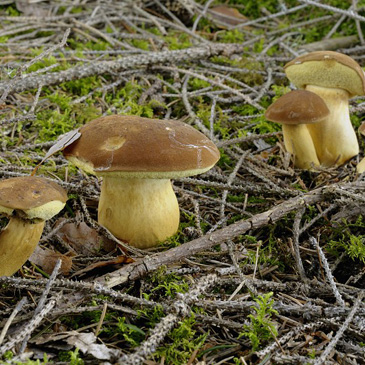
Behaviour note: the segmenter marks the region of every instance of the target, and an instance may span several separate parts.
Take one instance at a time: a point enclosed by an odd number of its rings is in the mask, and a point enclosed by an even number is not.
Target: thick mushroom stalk
[[[317,156],[315,147],[311,136],[307,127],[310,126],[305,124],[293,125],[283,124],[282,127],[284,143],[286,150],[294,156],[294,163],[296,167],[303,169],[310,169],[314,166],[319,166],[320,164]]]
[[[30,222],[17,217],[11,217],[6,227],[0,232],[0,276],[10,276],[20,269],[33,252],[42,234],[44,226],[44,221],[37,223],[30,223]]]
[[[311,85],[307,85],[306,90],[311,91],[320,96],[326,104],[331,113],[323,120],[320,123],[308,125],[308,128],[313,140],[317,153],[318,158],[322,165],[326,166],[341,165],[359,153],[359,147],[356,135],[349,116],[349,105],[348,101],[350,96],[346,90],[342,89],[323,87]]]
[[[155,246],[157,241],[162,241],[173,235],[177,232],[179,224],[179,207],[170,179],[151,179],[108,177],[104,176],[101,188],[101,192],[98,212],[98,220],[100,224],[108,228],[112,234],[138,248],[147,248]]]

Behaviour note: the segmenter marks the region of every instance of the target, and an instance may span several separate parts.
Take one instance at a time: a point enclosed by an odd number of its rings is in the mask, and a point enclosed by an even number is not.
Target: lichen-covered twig
[[[118,59],[115,61],[100,61],[85,65],[80,65],[61,71],[34,76],[30,76],[5,82],[0,83],[0,93],[6,92],[9,94],[15,92],[19,92],[36,88],[41,84],[44,86],[48,86],[91,76],[106,74],[113,72],[118,72],[135,68],[146,67],[158,64],[177,63],[198,60],[221,54],[227,55],[239,52],[243,49],[241,45],[221,44],[212,44],[182,50],[172,51],[151,52],[146,54],[140,54],[136,56],[129,56]]]
[[[40,313],[43,309],[45,305],[46,301],[47,298],[51,288],[57,276],[62,263],[63,262],[59,259],[58,259],[51,275],[38,302],[38,304],[33,314],[32,320],[34,320]],[[31,334],[29,333],[24,339],[19,350],[19,353],[25,352],[24,351]]]
[[[362,303],[363,298],[364,296],[364,292],[360,292],[357,299],[356,300],[351,311],[347,317],[345,321],[334,337],[330,342],[319,358],[315,360],[315,365],[319,365],[324,363],[322,362],[324,362],[343,335],[346,330],[349,326],[352,321],[354,316]]]
[[[326,276],[329,282],[332,289],[334,295],[338,304],[344,307],[345,303],[342,297],[337,288],[331,271],[329,267],[328,262],[322,250],[317,241],[314,237],[309,237],[310,241],[315,248],[316,248],[321,259],[322,264],[325,270]]]
[[[162,265],[166,265],[181,260],[182,258],[191,256],[199,252],[210,248],[218,244],[234,238],[245,233],[250,229],[256,229],[268,224],[272,224],[285,216],[286,214],[306,205],[311,205],[319,202],[328,197],[328,192],[326,186],[285,201],[278,205],[267,211],[256,215],[249,219],[237,222],[227,227],[217,230],[210,234],[194,240],[172,249],[166,252],[161,253],[141,259],[112,273],[99,277],[96,281],[102,284],[111,287],[124,283],[130,280],[135,280],[151,271],[155,270]],[[365,183],[351,183],[343,186],[348,190],[357,188],[361,191],[365,190]]]
[[[142,343],[132,354],[123,356],[119,359],[119,364],[132,364],[130,365],[140,364],[150,356],[157,348],[167,334],[175,325],[180,318],[185,318],[190,315],[190,309],[189,305],[197,300],[199,296],[212,286],[213,286],[218,277],[214,274],[211,274],[199,279],[194,288],[189,291],[185,294],[180,294],[175,302],[171,306],[172,314],[169,314],[162,319],[151,332],[149,338]]]

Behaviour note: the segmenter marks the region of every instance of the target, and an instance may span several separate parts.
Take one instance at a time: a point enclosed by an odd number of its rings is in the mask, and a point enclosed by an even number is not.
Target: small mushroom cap
[[[4,214],[10,216],[16,212],[22,219],[31,219],[46,220],[57,214],[64,206],[67,200],[67,194],[64,189],[54,182],[40,177],[30,176],[24,176],[0,180],[0,214]]]
[[[99,118],[88,123],[80,129],[81,137],[63,150],[65,157],[86,172],[100,176],[116,176],[132,178],[174,178],[194,175],[207,171],[218,161],[220,154],[214,143],[194,128],[182,122],[170,120],[149,119],[136,116],[125,116],[114,115]]]
[[[322,98],[314,93],[306,90],[293,90],[277,99],[274,103],[269,106],[265,113],[266,119],[278,123],[291,125],[302,124],[310,124],[318,122],[330,114],[329,110]]]
[[[331,51],[316,51],[300,56],[291,61],[284,66],[285,72],[290,81],[299,88],[304,88],[308,85],[312,85],[330,88],[339,88],[348,91],[351,97],[365,94],[365,81],[364,72],[357,62],[347,55]]]

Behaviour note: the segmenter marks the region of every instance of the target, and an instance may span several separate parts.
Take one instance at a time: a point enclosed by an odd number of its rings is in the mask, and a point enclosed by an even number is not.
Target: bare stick
[[[42,321],[54,307],[58,301],[61,295],[56,296],[58,297],[53,298],[48,302],[37,316],[30,321],[18,332],[17,336],[6,343],[0,347],[0,355],[3,355],[7,351],[13,348],[17,344],[21,342],[37,328]]]
[[[294,248],[295,258],[297,266],[298,271],[300,275],[302,281],[304,281],[307,279],[303,265],[300,254],[299,244],[300,232],[300,221],[305,211],[305,208],[300,208],[296,214],[293,227],[294,238],[293,236]]]
[[[10,326],[12,322],[16,316],[21,310],[22,308],[27,302],[28,301],[26,297],[23,297],[17,304],[13,311],[6,322],[1,332],[0,337],[0,345],[1,345]]]
[[[135,262],[109,274],[99,277],[96,281],[108,287],[113,287],[131,280],[132,281],[143,276],[149,272],[156,270],[159,266],[170,264],[183,258],[188,257],[226,241],[231,240],[251,229],[256,229],[266,225],[274,223],[288,214],[301,206],[314,204],[324,200],[328,197],[328,192],[326,187],[321,187],[306,194],[287,200],[267,211],[256,215],[246,220],[239,221],[227,227],[217,230],[212,233],[186,243],[182,245],[169,250],[169,251],[160,253],[141,259],[136,260]],[[357,182],[343,185],[347,190],[355,186],[363,191],[365,190],[365,184]]]
[[[314,237],[309,237],[310,241],[315,248],[316,248],[318,252],[325,270],[327,278],[329,282],[332,289],[334,295],[336,299],[337,303],[343,307],[345,306],[345,303],[342,297],[337,288],[331,271],[329,267],[328,262],[322,250],[317,241]]]
[[[349,326],[355,314],[359,308],[359,307],[362,303],[362,300],[364,296],[364,292],[360,292],[352,309],[345,321],[341,327],[337,332],[335,336],[330,342],[325,350],[321,355],[316,361],[314,364],[317,365],[323,364],[336,345],[343,335],[345,331]]]
[[[365,21],[365,17],[362,16],[352,10],[348,11],[329,5],[320,3],[316,1],[310,0],[299,0],[300,2],[327,10],[344,15],[345,15],[350,18],[364,22]]]
[[[6,92],[11,93],[37,88],[40,83],[44,86],[48,86],[95,75],[107,74],[111,72],[118,72],[131,69],[132,68],[145,67],[157,64],[176,63],[203,59],[224,53],[226,55],[237,53],[242,51],[244,45],[216,44],[211,44],[198,47],[194,47],[186,49],[174,51],[150,52],[149,53],[123,57],[115,61],[105,61],[95,62],[85,65],[79,65],[69,69],[37,76],[28,76],[21,79],[15,79],[8,82],[4,82],[0,83],[0,92]]]
[[[34,320],[42,310],[44,307],[47,297],[52,286],[53,285],[58,273],[62,263],[63,262],[59,259],[58,259],[51,275],[41,296],[38,303],[33,315],[32,320]],[[31,335],[31,333],[29,333],[24,339],[20,348],[19,353],[23,353],[26,347],[28,341]]]
[[[66,43],[68,37],[70,33],[70,29],[67,29],[60,43],[51,47],[34,58],[29,62],[21,66],[17,71],[18,75],[21,75],[22,72],[26,70],[32,65],[38,61],[51,53],[57,49],[63,47]],[[3,83],[4,89],[0,87],[0,91],[3,93],[0,99],[0,104],[3,104],[9,93],[11,93],[16,84],[23,82],[24,78],[20,76],[20,78],[16,77],[8,82]],[[33,88],[39,87],[43,83],[38,81],[38,82],[34,84]],[[23,76],[26,77],[26,75]]]
[[[217,277],[215,274],[210,274],[200,279],[193,289],[184,294],[180,294],[178,299],[170,306],[174,314],[169,314],[160,321],[152,331],[150,337],[139,346],[133,354],[124,356],[119,360],[119,364],[129,364],[134,365],[143,363],[157,348],[167,334],[174,326],[181,317],[185,317],[190,315],[190,311],[189,304],[198,300],[198,297],[210,287],[215,284]]]

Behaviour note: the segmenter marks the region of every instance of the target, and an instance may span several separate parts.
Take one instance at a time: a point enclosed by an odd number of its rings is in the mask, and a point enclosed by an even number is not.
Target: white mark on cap
[[[114,136],[105,140],[101,147],[100,148],[101,150],[110,151],[114,151],[121,148],[124,144],[126,142],[126,138],[123,136]]]

